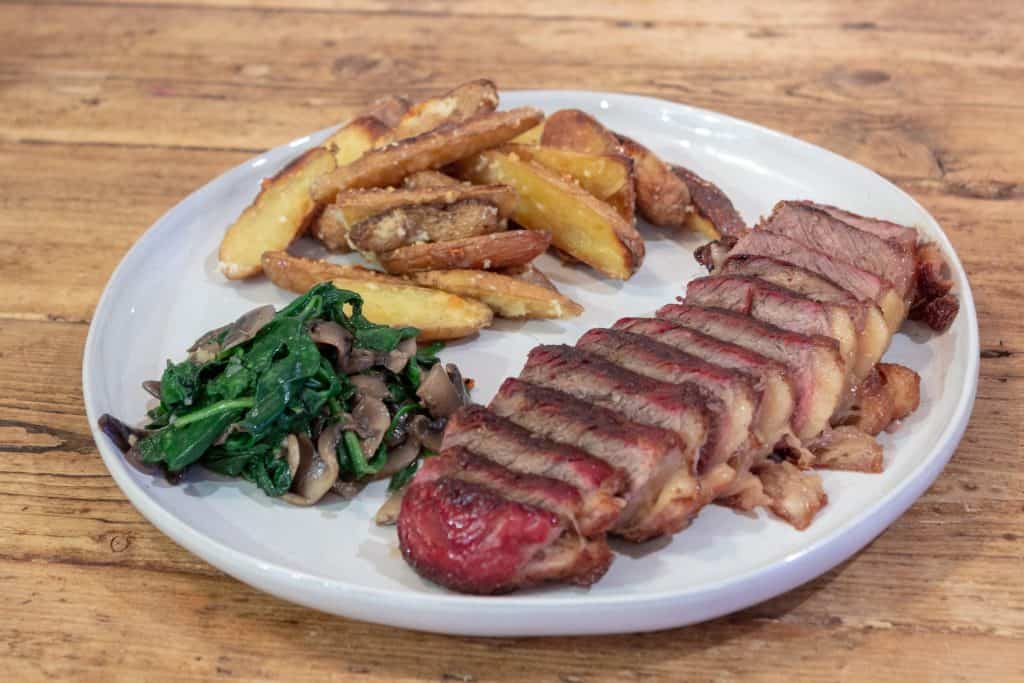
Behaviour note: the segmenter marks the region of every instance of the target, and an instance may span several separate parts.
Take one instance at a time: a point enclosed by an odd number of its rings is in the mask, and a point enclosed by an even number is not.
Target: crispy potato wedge
[[[397,95],[385,95],[373,101],[370,105],[360,112],[360,116],[368,116],[377,119],[390,129],[398,125],[411,106],[407,98]]]
[[[243,279],[261,273],[260,258],[263,252],[287,248],[306,228],[319,212],[319,208],[310,197],[309,188],[314,179],[336,168],[335,157],[327,149],[315,148],[304,153],[272,178],[264,180],[259,194],[228,229],[219,247],[219,269],[229,279]]]
[[[556,290],[555,286],[547,276],[532,263],[528,263],[522,265],[505,268],[496,272],[532,284],[546,288],[550,290]]]
[[[692,204],[690,215],[687,220],[687,226],[713,240],[720,239],[722,235],[739,236],[746,231],[747,226],[730,200],[720,188],[690,170],[674,164],[672,171],[685,182],[688,188]]]
[[[654,226],[679,228],[685,225],[689,213],[687,209],[690,203],[690,195],[686,183],[674,173],[670,167],[656,155],[644,146],[625,136],[619,136],[623,151],[633,159],[636,182],[636,203],[641,216]]]
[[[397,185],[408,175],[419,171],[438,168],[503,143],[537,124],[544,116],[535,108],[525,107],[508,111],[487,113],[475,117],[459,125],[447,126],[369,152],[351,164],[321,176],[314,181],[311,191],[314,200],[323,204],[332,202],[341,190]]]
[[[540,141],[540,145],[572,150],[583,153],[599,155],[621,153],[620,145],[616,136],[593,117],[579,109],[567,109],[557,111],[546,119]]]
[[[403,187],[410,189],[420,189],[437,187],[456,186],[461,184],[460,181],[442,172],[434,170],[425,170],[410,175],[405,178],[403,182]]]
[[[443,206],[431,205],[401,206],[358,222],[349,229],[347,238],[351,246],[372,259],[376,253],[385,252],[420,243],[434,243],[451,241],[499,232],[507,229],[507,222],[499,217],[498,210],[493,204],[471,200]]]
[[[627,222],[634,222],[635,193],[633,174],[633,162],[628,156],[617,154],[589,154],[561,148],[507,144],[501,149],[515,154],[522,158],[534,161],[557,173],[570,176],[585,190],[596,197],[611,204]]]
[[[411,106],[389,133],[378,140],[378,145],[382,146],[395,141],[420,135],[442,125],[459,123],[479,114],[492,112],[496,109],[499,99],[496,86],[492,81],[483,79],[464,83],[443,95],[426,99]]]
[[[499,269],[528,263],[546,250],[551,240],[549,233],[530,230],[511,230],[444,242],[414,244],[390,251],[377,254],[377,259],[389,273],[400,274],[432,270],[467,269]]]
[[[512,217],[519,224],[533,230],[549,230],[554,246],[612,278],[627,280],[642,262],[645,251],[643,241],[635,227],[624,219],[609,205],[599,200],[578,186],[539,164],[499,150],[489,150],[457,164],[458,175],[477,183],[511,185],[520,197]]]
[[[353,251],[347,240],[348,229],[343,210],[334,204],[330,204],[323,207],[323,209],[310,226],[310,233],[330,249],[339,253],[347,253]]]
[[[528,130],[511,140],[512,143],[528,145],[540,145],[540,142],[544,127],[544,121],[538,125]]]
[[[512,188],[505,185],[474,185],[458,183],[450,186],[438,186],[416,189],[375,188],[359,190],[349,190],[339,193],[333,204],[341,208],[347,222],[351,225],[394,208],[429,205],[442,207],[466,201],[474,201],[491,204],[497,207],[500,217],[510,216],[516,204],[516,196]]]
[[[265,254],[264,267],[271,280],[280,287],[302,294],[319,281],[331,280],[337,287],[361,294],[364,301],[363,312],[370,321],[395,326],[414,326],[420,329],[418,339],[422,341],[456,339],[471,335],[490,324],[493,318],[492,310],[483,303],[447,292],[415,285],[405,280],[356,266],[345,266],[291,256],[282,252]]]
[[[455,269],[414,273],[409,277],[418,284],[476,299],[486,304],[500,317],[518,319],[552,319],[576,317],[583,312],[582,306],[552,289],[502,274],[478,270]]]
[[[343,166],[353,162],[374,146],[377,140],[389,131],[389,127],[378,119],[370,116],[360,116],[344,126],[324,142],[323,146],[333,152],[337,166]]]

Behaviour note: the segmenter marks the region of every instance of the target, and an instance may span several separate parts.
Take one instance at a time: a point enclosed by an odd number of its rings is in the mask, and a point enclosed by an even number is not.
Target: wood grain
[[[434,681],[813,680],[1024,680],[1024,370],[1024,317],[1019,314],[1020,215],[1024,212],[1024,50],[1018,36],[1024,13],[1018,2],[964,3],[778,1],[610,2],[332,2],[328,0],[128,0],[68,2],[0,2],[0,431],[0,670],[6,680],[291,680]],[[420,96],[486,74],[505,88],[587,88],[647,94],[712,108],[802,137],[868,165],[912,193],[944,225],[969,273],[977,300],[982,341],[981,380],[972,422],[954,459],[926,495],[864,552],[809,585],[736,615],[687,629],[630,637],[484,640],[417,634],[330,617],[278,601],[226,577],[175,545],[140,517],[109,477],[94,448],[81,403],[81,356],[88,322],[107,278],[124,252],[154,220],[192,190],[255,153],[343,119],[372,97],[397,90]]]

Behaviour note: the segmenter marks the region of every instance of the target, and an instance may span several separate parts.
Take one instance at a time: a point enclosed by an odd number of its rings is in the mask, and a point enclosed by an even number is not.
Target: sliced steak
[[[695,305],[724,308],[748,315],[781,328],[811,336],[818,335],[836,341],[846,369],[851,375],[857,352],[857,331],[847,310],[843,307],[820,303],[756,277],[740,276],[716,276],[694,279],[687,286],[686,301]]]
[[[715,428],[701,458],[702,472],[726,461],[749,443],[751,426],[760,396],[755,389],[755,383],[740,373],[708,363],[698,358],[644,336],[622,331],[598,328],[590,330],[579,339],[577,347],[608,360],[636,373],[665,382],[693,386],[692,391],[701,392],[705,403],[710,408]]]
[[[796,406],[793,423],[797,437],[807,439],[817,435],[827,426],[830,418],[836,411],[842,398],[845,378],[843,365],[834,341],[794,333],[731,311],[688,304],[670,304],[659,309],[657,316],[722,340],[733,343],[783,363],[789,368],[796,395]]]
[[[520,376],[523,381],[563,392],[577,398],[618,412],[636,422],[663,428],[676,433],[683,449],[686,466],[692,473],[697,471],[698,454],[708,441],[712,415],[705,405],[704,397],[696,387],[669,383],[634,373],[597,355],[565,345],[534,347]]]
[[[876,302],[882,312],[890,332],[895,333],[906,317],[907,304],[891,285],[876,275],[839,259],[835,259],[828,253],[805,245],[787,236],[760,229],[750,232],[739,240],[728,254],[729,259],[741,256],[768,256],[800,267],[831,280],[860,300]]]
[[[913,252],[918,242],[919,234],[916,229],[881,219],[867,217],[829,205],[807,201],[797,202],[825,212],[831,216],[857,229],[874,234],[906,252]]]
[[[541,476],[563,482],[576,490],[581,498],[581,505],[575,521],[582,533],[589,536],[606,532],[617,523],[626,502],[623,497],[628,487],[628,478],[624,471],[619,470],[579,449],[537,436],[481,406],[472,405],[462,408],[449,419],[442,445],[442,449],[464,448],[514,472]]]
[[[714,365],[734,370],[754,379],[761,394],[761,399],[753,421],[753,429],[761,444],[774,445],[783,434],[789,431],[794,409],[794,397],[786,366],[743,347],[723,341],[669,321],[650,318],[623,318],[615,323],[613,329],[643,335],[662,343],[686,352]]]
[[[783,287],[815,301],[832,306],[841,306],[846,310],[858,332],[857,343],[857,355],[853,370],[854,378],[862,380],[883,355],[891,339],[891,334],[877,305],[870,301],[861,301],[848,292],[826,278],[794,265],[769,257],[752,256],[729,258],[716,273],[724,275],[734,275],[756,277],[778,286]]]
[[[445,587],[468,593],[495,594],[545,582],[560,581],[589,586],[605,573],[613,557],[604,538],[588,539],[581,537],[566,519],[551,511],[511,499],[494,488],[458,477],[463,468],[456,454],[447,453],[425,461],[404,495],[398,521],[398,537],[403,557],[420,575]]]
[[[531,431],[558,442],[577,446],[591,454],[626,471],[630,482],[626,506],[613,532],[629,540],[642,541],[681,530],[689,523],[694,499],[699,495],[692,472],[687,467],[676,435],[669,431],[630,421],[617,412],[587,403],[563,393],[510,378],[504,382],[490,405],[492,411]]]
[[[913,253],[904,250],[871,233],[851,226],[826,211],[805,203],[784,201],[777,204],[771,215],[762,227],[772,232],[788,236],[808,246],[830,254],[836,259],[845,261],[857,267],[872,273],[893,284],[898,294],[908,303],[912,294],[915,266]]]

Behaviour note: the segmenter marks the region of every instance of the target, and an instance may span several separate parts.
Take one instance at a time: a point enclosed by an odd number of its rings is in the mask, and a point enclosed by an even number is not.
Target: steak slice
[[[754,380],[762,396],[751,426],[755,435],[762,444],[773,445],[789,430],[794,408],[794,398],[786,366],[743,347],[723,341],[669,321],[650,318],[623,318],[615,323],[612,329],[643,335],[656,341],[686,352],[709,363],[740,372]]]
[[[751,435],[751,424],[760,398],[752,381],[740,373],[717,366],[641,335],[601,328],[590,330],[579,339],[577,347],[647,377],[691,387],[703,395],[703,400],[710,409],[715,428],[712,433],[715,438],[708,441],[701,459],[701,472],[706,471],[724,462],[747,445]]]
[[[856,228],[836,218],[828,212],[805,203],[784,201],[776,204],[771,215],[762,226],[770,231],[788,236],[808,246],[828,253],[835,259],[844,261],[876,275],[892,284],[901,298],[908,302],[912,293],[915,267],[913,252],[908,252],[871,233]]]
[[[846,310],[858,332],[857,339],[857,352],[853,370],[854,377],[859,381],[864,378],[881,358],[890,343],[891,335],[880,310],[873,302],[859,300],[851,294],[826,278],[794,265],[769,257],[752,256],[731,258],[718,270],[718,274],[756,277],[799,294],[815,301],[832,306],[841,306]]]
[[[563,393],[509,378],[502,385],[490,405],[491,410],[524,428],[558,442],[577,446],[591,454],[626,471],[629,476],[628,502],[612,532],[636,542],[679,531],[689,523],[694,499],[699,493],[691,470],[687,467],[676,435],[669,431],[630,421],[617,412],[587,403]]]
[[[872,234],[883,239],[907,253],[913,253],[920,238],[917,229],[881,219],[863,216],[834,206],[807,201],[796,202],[824,212],[837,219],[855,228]]]
[[[831,256],[823,251],[807,246],[787,236],[761,229],[751,231],[739,240],[728,254],[729,259],[740,256],[768,256],[800,267],[831,280],[858,299],[864,301],[873,301],[880,307],[891,334],[896,332],[907,315],[907,304],[888,282],[874,274]]]
[[[576,490],[581,499],[575,520],[581,532],[588,536],[604,533],[617,523],[625,503],[624,496],[629,480],[625,473],[577,448],[539,437],[481,406],[470,405],[462,408],[449,419],[442,445],[443,449],[463,448],[517,473],[542,476],[562,482]]]
[[[709,431],[712,418],[700,392],[694,387],[659,381],[633,372],[593,354],[565,345],[542,346],[534,348],[529,354],[527,362],[519,377],[524,381],[566,393],[577,398],[619,412],[632,421],[666,429],[675,433],[679,438],[687,468],[692,472],[697,472],[698,454],[709,438]]]
[[[748,315],[781,328],[811,336],[817,335],[835,340],[847,371],[851,373],[857,352],[857,332],[848,311],[844,307],[820,303],[756,277],[716,275],[693,280],[687,284],[686,301],[695,305],[724,308]]]
[[[488,486],[458,477],[463,468],[457,455],[450,452],[426,460],[404,494],[398,521],[398,538],[403,557],[422,576],[443,586],[463,592],[483,594],[501,593],[540,583],[559,581],[589,586],[605,573],[613,557],[604,538],[585,539],[563,518],[552,512],[527,503],[512,500]]]
[[[827,426],[830,418],[836,411],[842,398],[845,379],[843,366],[834,341],[794,333],[731,311],[688,304],[670,304],[659,309],[657,316],[722,340],[736,344],[785,364],[789,369],[796,395],[793,425],[797,436],[804,440],[814,437]]]

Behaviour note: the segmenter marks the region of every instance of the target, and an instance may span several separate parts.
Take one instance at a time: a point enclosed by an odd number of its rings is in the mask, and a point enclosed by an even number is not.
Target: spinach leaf
[[[177,364],[172,364],[169,360],[161,379],[161,402],[170,409],[189,407],[198,401],[200,386],[200,376],[204,365],[187,360]]]
[[[247,479],[254,482],[267,496],[276,497],[283,495],[291,487],[292,477],[286,461],[278,458],[273,453],[251,458],[242,475]]]
[[[221,373],[209,381],[206,386],[207,397],[213,399],[232,399],[251,392],[250,388],[254,380],[254,374],[243,362],[243,352],[236,348],[231,351],[238,351],[233,353]]]
[[[197,461],[216,439],[234,422],[240,417],[242,411],[238,409],[208,412],[206,417],[193,420],[180,427],[173,424],[141,440],[138,445],[143,460],[148,463],[162,462],[170,472],[177,472]]]

